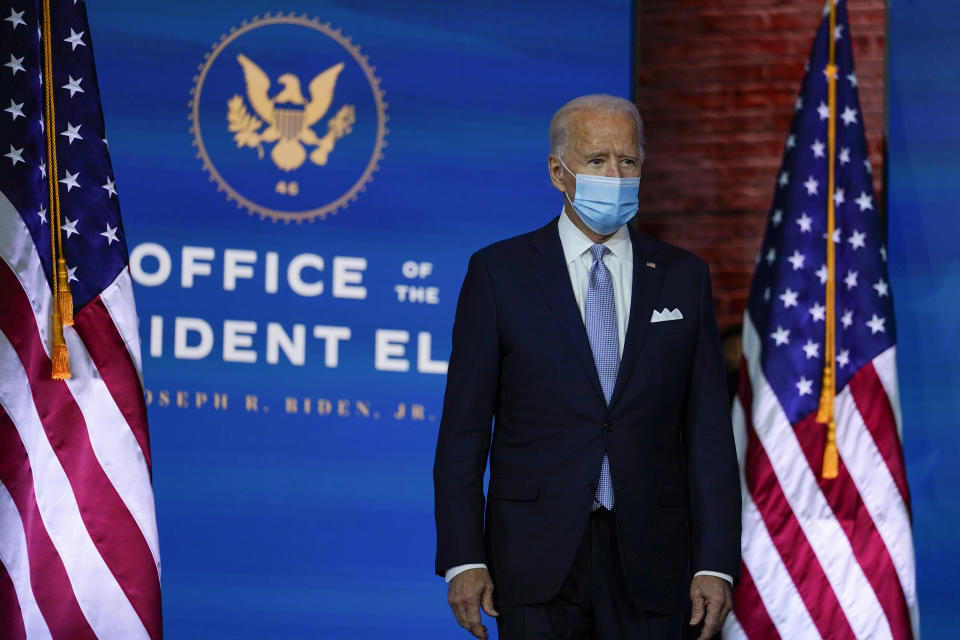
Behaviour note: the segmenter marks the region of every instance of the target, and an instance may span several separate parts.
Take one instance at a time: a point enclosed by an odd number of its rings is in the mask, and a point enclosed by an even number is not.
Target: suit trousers
[[[501,640],[681,640],[684,632],[683,615],[662,615],[637,609],[627,590],[620,559],[614,512],[601,508],[592,513],[568,575],[557,595],[545,603],[498,607],[497,625]]]

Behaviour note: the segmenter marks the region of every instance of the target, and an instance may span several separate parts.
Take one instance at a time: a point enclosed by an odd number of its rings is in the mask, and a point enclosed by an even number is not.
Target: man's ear
[[[566,188],[562,181],[565,171],[556,155],[550,154],[547,159],[548,161],[548,170],[552,184],[559,192],[565,192]]]

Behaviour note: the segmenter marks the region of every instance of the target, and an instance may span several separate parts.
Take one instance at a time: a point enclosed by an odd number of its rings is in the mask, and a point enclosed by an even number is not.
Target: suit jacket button
[[[605,431],[610,432],[613,430],[613,423],[609,421],[605,421],[602,426]]]

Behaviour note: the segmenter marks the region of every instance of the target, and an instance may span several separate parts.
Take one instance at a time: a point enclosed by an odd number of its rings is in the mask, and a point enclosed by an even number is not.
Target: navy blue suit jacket
[[[459,564],[484,562],[490,567],[498,605],[528,604],[547,601],[559,591],[587,525],[604,451],[609,455],[615,492],[615,512],[624,575],[631,597],[645,610],[678,614],[689,607],[689,581],[693,571],[710,570],[738,576],[740,555],[740,494],[727,391],[707,264],[691,254],[630,229],[634,253],[632,301],[620,369],[609,407],[604,400],[582,317],[577,307],[555,219],[541,229],[491,245],[472,256],[460,294],[434,468],[438,575]],[[679,308],[684,319],[651,324],[653,311]],[[486,511],[482,480],[489,455],[490,479]]]

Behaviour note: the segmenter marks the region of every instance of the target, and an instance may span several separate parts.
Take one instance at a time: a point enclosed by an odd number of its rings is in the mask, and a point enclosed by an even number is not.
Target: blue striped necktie
[[[594,260],[590,269],[585,312],[585,324],[603,394],[608,405],[609,405],[619,369],[619,341],[613,284],[610,273],[603,261],[603,256],[609,251],[604,244],[594,244],[589,248]],[[602,507],[613,510],[614,496],[608,456],[604,454],[603,460],[594,500],[594,509]]]

